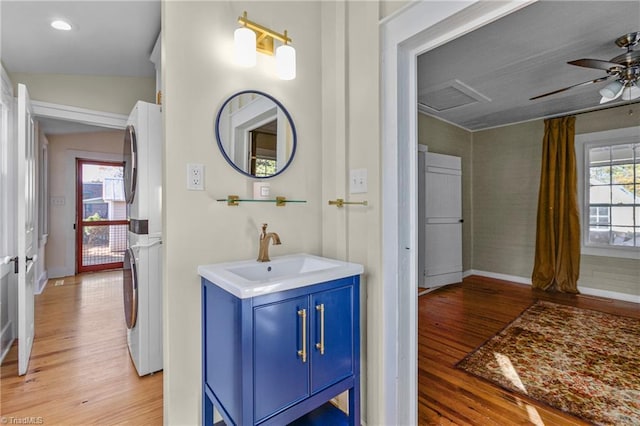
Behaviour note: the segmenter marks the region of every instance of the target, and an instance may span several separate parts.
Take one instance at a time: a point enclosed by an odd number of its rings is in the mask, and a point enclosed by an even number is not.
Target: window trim
[[[608,146],[629,143],[640,143],[640,126],[629,127],[604,131],[581,134],[575,135],[575,143],[578,185],[578,200],[580,212],[581,236],[581,255],[588,255],[636,259],[640,259],[640,247],[611,246],[607,247],[598,246],[587,243],[588,239],[589,225],[589,207],[587,204],[589,187],[586,183],[586,172],[589,166],[587,153],[589,149],[601,146]]]

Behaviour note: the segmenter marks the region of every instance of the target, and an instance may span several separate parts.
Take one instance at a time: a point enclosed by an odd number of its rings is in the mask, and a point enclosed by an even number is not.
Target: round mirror
[[[297,139],[296,130],[290,115],[281,103],[268,94],[252,90],[237,92],[226,100],[217,114],[215,131],[218,145],[225,159],[238,171],[250,177],[261,178],[267,178],[275,176],[283,172],[290,164],[295,154]]]

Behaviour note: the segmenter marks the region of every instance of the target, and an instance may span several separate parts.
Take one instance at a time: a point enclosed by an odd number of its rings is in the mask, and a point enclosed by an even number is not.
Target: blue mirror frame
[[[255,90],[243,90],[235,93],[228,97],[220,107],[216,116],[215,127],[215,131],[218,148],[225,159],[236,171],[248,177],[255,179],[267,179],[272,178],[281,174],[288,168],[295,156],[297,148],[297,133],[295,125],[291,116],[286,108],[277,99],[270,95],[261,91]],[[220,130],[220,121],[225,108],[237,97],[246,94],[250,94],[263,96],[274,103],[277,107],[285,116],[291,129],[292,139],[292,146],[290,154],[284,165],[276,173],[266,176],[256,176],[240,168],[229,155],[225,149],[225,143],[223,142]]]

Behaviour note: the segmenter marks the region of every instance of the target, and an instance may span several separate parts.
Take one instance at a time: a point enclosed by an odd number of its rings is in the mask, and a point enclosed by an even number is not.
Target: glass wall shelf
[[[226,202],[228,206],[238,206],[240,202],[246,202],[269,203],[275,203],[278,207],[284,206],[288,203],[306,203],[306,200],[290,200],[285,197],[278,196],[274,199],[242,199],[236,195],[228,195],[227,198],[222,199],[218,199],[215,201],[222,202]]]

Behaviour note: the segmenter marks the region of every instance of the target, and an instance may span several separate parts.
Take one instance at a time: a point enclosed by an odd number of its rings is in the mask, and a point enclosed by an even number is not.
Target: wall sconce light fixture
[[[279,78],[283,80],[291,80],[296,78],[296,53],[294,48],[288,44],[292,41],[287,34],[286,30],[281,34],[247,19],[247,12],[245,11],[242,17],[238,17],[238,23],[243,26],[235,30],[234,34],[235,54],[236,62],[240,65],[246,67],[253,67],[256,63],[256,51],[266,54],[276,56],[276,68]],[[274,40],[279,40],[282,44],[274,50]]]

